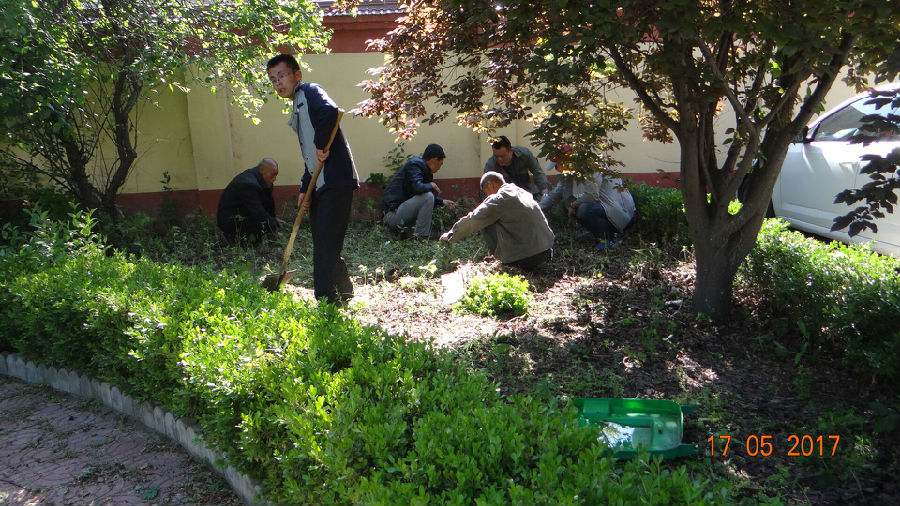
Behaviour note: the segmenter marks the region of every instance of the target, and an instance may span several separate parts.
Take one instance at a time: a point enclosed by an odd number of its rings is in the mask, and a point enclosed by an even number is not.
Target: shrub
[[[638,218],[633,229],[648,242],[653,242],[666,247],[682,247],[690,244],[687,221],[685,216],[681,192],[677,189],[652,186],[642,183],[629,187],[634,198],[637,209]]]
[[[459,310],[487,316],[502,317],[509,317],[521,315],[527,313],[532,297],[529,291],[530,287],[528,281],[519,276],[514,276],[504,273],[499,273],[484,277],[475,278],[467,287],[465,293],[455,307]]]
[[[525,396],[501,397],[482,373],[470,371],[450,353],[384,333],[379,327],[364,327],[330,305],[294,301],[288,295],[263,291],[254,278],[181,265],[162,265],[106,250],[92,233],[89,216],[73,215],[71,233],[60,225],[46,225],[29,239],[5,229],[10,246],[0,247],[0,329],[16,352],[49,365],[62,366],[104,379],[133,395],[152,400],[179,415],[189,415],[200,423],[206,442],[225,454],[231,465],[262,483],[264,499],[275,504],[373,504],[511,503],[596,504],[606,503],[689,504],[729,503],[730,483],[688,472],[686,466],[665,467],[644,458],[624,464],[613,461],[593,430],[577,426],[572,409]]]
[[[876,254],[864,246],[836,243],[827,244],[788,230],[788,224],[782,220],[770,219],[763,224],[756,247],[751,251],[741,269],[742,279],[747,286],[758,290],[771,301],[771,305],[796,322],[811,341],[813,348],[829,346],[828,351],[835,351],[843,364],[865,376],[896,384],[900,367],[900,276],[900,260]]]

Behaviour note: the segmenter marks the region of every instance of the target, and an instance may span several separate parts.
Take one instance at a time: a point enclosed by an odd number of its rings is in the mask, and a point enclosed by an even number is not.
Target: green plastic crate
[[[573,401],[578,411],[577,417],[581,425],[595,427],[601,432],[598,438],[615,450],[614,458],[631,459],[636,455],[639,447],[645,448],[649,454],[669,458],[689,456],[700,452],[696,444],[682,443],[684,414],[692,414],[696,406],[692,405],[682,406],[674,401],[655,399],[615,398],[580,398]]]

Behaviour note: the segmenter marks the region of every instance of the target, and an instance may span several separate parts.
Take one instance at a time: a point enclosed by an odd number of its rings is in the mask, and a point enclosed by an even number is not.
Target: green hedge
[[[556,403],[520,396],[503,398],[482,374],[467,370],[451,353],[359,325],[331,306],[292,301],[288,295],[260,290],[255,277],[134,259],[105,249],[93,234],[91,219],[76,214],[69,225],[42,224],[42,216],[34,216],[35,234],[25,237],[6,227],[0,253],[0,347],[42,363],[74,369],[115,384],[131,395],[152,400],[180,416],[192,416],[201,426],[206,440],[225,454],[231,464],[263,485],[265,498],[275,504],[701,504],[732,503],[732,483],[689,472],[685,464],[670,466],[644,460],[624,463],[613,461],[592,430],[578,427],[571,408],[559,409]]]
[[[681,247],[690,245],[687,220],[685,215],[682,195],[679,189],[658,187],[640,183],[629,187],[635,201],[637,209],[637,220],[633,228],[636,233],[647,241],[656,243],[661,246],[672,247]]]
[[[788,230],[788,224],[782,220],[770,219],[764,223],[755,247],[748,256],[741,270],[742,279],[748,288],[761,291],[770,301],[772,306],[794,321],[814,346],[828,352],[822,356],[838,356],[842,363],[865,377],[895,385],[900,378],[900,293],[900,259],[876,254],[861,246],[848,246],[837,242],[828,244]]]

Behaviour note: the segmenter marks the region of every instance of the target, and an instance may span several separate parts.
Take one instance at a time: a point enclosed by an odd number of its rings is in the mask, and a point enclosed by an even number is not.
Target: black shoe
[[[399,240],[404,240],[408,238],[412,235],[410,229],[407,227],[398,227],[396,228],[392,227],[388,227],[394,239]]]
[[[346,301],[353,298],[354,294],[354,287],[346,268],[346,264],[342,261],[338,268],[338,272],[336,278],[336,289],[338,298],[343,301]]]

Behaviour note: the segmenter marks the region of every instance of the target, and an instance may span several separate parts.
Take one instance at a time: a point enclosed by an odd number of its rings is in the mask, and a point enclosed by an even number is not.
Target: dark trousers
[[[551,248],[544,251],[517,261],[511,262],[507,265],[518,267],[526,271],[535,271],[539,266],[548,261],[552,258],[553,249]]]
[[[354,188],[334,188],[314,192],[310,210],[310,220],[313,243],[313,262],[314,294],[317,299],[324,297],[329,303],[337,303],[352,296],[353,288],[346,265],[341,253],[350,216]]]
[[[604,208],[601,203],[587,203],[579,205],[576,215],[577,221],[589,231],[596,239],[603,240],[609,240],[614,238],[618,231],[610,221]]]

